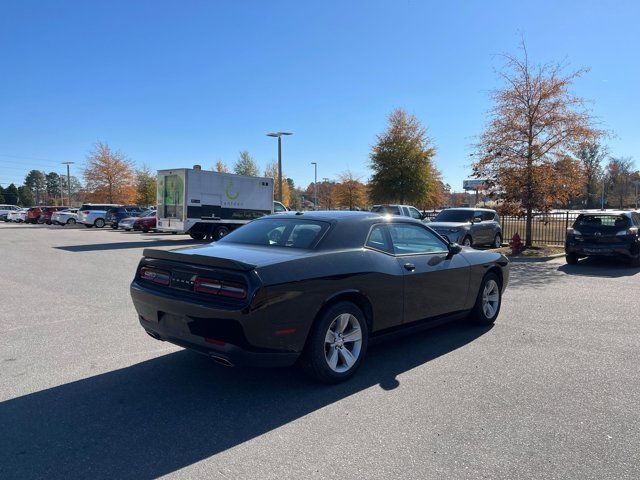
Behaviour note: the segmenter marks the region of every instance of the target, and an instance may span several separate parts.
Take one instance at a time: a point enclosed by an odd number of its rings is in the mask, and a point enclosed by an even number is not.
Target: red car
[[[42,213],[42,208],[45,208],[43,207],[31,207],[33,208],[29,208],[26,214],[25,219],[25,223],[30,223],[34,224],[38,223],[38,221]]]
[[[63,210],[67,210],[71,207],[63,206],[50,206],[46,207],[41,207],[41,213],[36,223],[46,223],[47,225],[51,225],[51,217],[54,212]]]
[[[153,212],[145,212],[142,216],[137,218],[133,224],[133,230],[142,230],[145,234],[151,230],[155,231],[156,227],[156,215],[155,211]]]

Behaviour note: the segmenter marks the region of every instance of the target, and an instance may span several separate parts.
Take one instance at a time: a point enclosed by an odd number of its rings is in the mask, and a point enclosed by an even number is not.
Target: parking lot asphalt
[[[0,479],[63,478],[120,479],[179,478],[367,478],[452,478],[637,479],[640,468],[640,272],[623,264],[591,261],[568,267],[561,258],[550,262],[512,265],[512,282],[504,297],[501,315],[493,328],[480,328],[458,323],[375,346],[352,381],[334,386],[316,385],[294,369],[270,370],[227,368],[197,354],[152,339],[140,328],[127,290],[144,247],[169,248],[194,244],[189,237],[0,223]]]

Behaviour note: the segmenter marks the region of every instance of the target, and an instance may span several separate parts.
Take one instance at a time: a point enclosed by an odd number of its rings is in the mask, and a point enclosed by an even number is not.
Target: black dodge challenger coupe
[[[286,366],[298,361],[308,372],[321,381],[338,382],[351,376],[363,360],[369,342],[400,331],[409,331],[468,316],[480,325],[494,322],[499,313],[502,295],[508,281],[508,260],[499,253],[475,250],[452,244],[419,221],[403,217],[387,217],[367,212],[294,212],[263,217],[248,224],[212,244],[169,251],[145,249],[131,287],[131,294],[142,326],[152,337],[201,352],[226,365]]]

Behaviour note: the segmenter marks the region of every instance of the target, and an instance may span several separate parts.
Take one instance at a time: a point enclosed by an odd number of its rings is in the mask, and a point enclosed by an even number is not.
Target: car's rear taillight
[[[240,283],[198,277],[195,280],[194,290],[199,293],[202,293],[214,295],[218,295],[231,298],[240,299],[246,298],[247,292],[246,286]]]
[[[638,235],[638,228],[636,227],[631,227],[631,228],[617,232],[616,236],[622,236],[629,235],[634,236]]]
[[[167,286],[170,284],[170,273],[166,271],[153,268],[145,267],[140,268],[140,277],[145,280],[150,281],[157,284]]]

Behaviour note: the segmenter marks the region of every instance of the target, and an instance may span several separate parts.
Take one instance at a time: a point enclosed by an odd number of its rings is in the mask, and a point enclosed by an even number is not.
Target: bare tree
[[[474,175],[478,178],[488,178],[491,190],[505,201],[518,204],[526,216],[525,244],[531,246],[532,217],[534,211],[548,209],[558,198],[550,198],[549,191],[565,192],[558,182],[565,181],[556,175],[556,162],[576,151],[583,142],[594,140],[602,132],[595,129],[590,112],[585,106],[583,99],[572,94],[570,88],[575,79],[584,74],[586,70],[579,70],[565,75],[561,64],[532,65],[529,61],[524,40],[521,45],[523,56],[519,57],[509,54],[503,56],[506,63],[500,74],[505,86],[494,91],[492,97],[495,105],[489,112],[489,120],[476,147],[478,161],[473,164]]]

